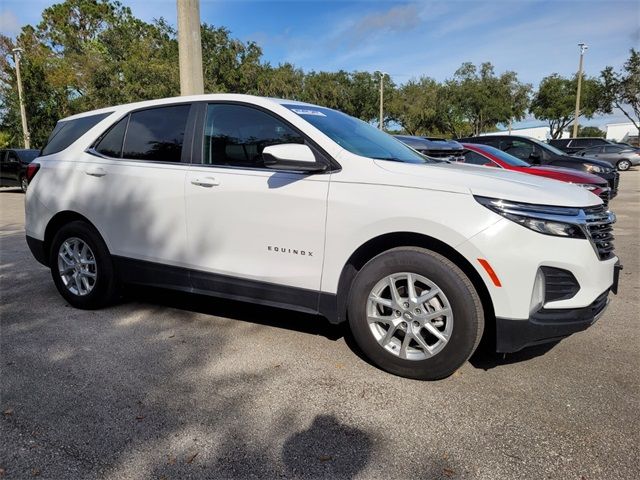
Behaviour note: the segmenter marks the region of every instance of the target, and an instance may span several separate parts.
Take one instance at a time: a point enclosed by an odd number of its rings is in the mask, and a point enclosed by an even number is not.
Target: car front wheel
[[[26,177],[27,176],[21,176],[20,179],[20,186],[23,193],[26,193],[28,188],[28,181]]]
[[[484,315],[481,301],[471,281],[458,266],[440,254],[422,248],[404,247],[390,250],[377,256],[366,264],[356,276],[349,298],[348,312],[350,327],[357,344],[373,363],[384,370],[397,375],[414,379],[435,380],[447,377],[460,368],[476,349],[484,330]]]
[[[103,240],[93,227],[82,221],[74,221],[62,227],[54,237],[51,248],[50,265],[53,280],[60,294],[74,307],[84,309],[96,309],[109,305],[115,298],[117,287],[117,281],[111,257]]]
[[[619,161],[618,160],[617,167],[619,171],[628,171],[631,166],[631,162],[628,160],[624,159]]]

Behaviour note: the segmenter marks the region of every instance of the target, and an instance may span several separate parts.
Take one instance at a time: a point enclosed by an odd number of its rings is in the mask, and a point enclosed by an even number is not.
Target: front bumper
[[[599,175],[608,182],[609,186],[611,188],[610,195],[611,200],[617,195],[618,191],[618,187],[620,175],[615,169],[613,172],[605,174]]]
[[[586,329],[596,322],[603,314],[609,303],[609,292],[617,294],[618,290],[619,276],[622,266],[617,262],[614,271],[614,280],[612,286],[594,300],[589,306],[575,309],[548,309],[542,308],[525,320],[519,320],[503,318],[496,318],[496,351],[500,353],[509,353],[516,352],[526,347],[560,340],[572,334]]]
[[[577,309],[541,309],[526,320],[518,320],[502,318],[496,318],[496,351],[500,353],[509,353],[516,352],[526,347],[560,340],[572,334],[586,329],[598,320],[605,310],[609,302],[608,296],[609,289],[602,294],[588,307]]]

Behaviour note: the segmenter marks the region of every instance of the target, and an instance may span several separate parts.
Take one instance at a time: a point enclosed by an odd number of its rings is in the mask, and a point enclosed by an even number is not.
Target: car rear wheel
[[[631,163],[629,160],[623,159],[617,162],[617,167],[619,171],[627,171],[631,167]]]
[[[443,256],[425,249],[409,247],[392,249],[379,255],[367,263],[356,276],[349,298],[348,312],[350,327],[356,342],[366,356],[377,366],[388,372],[408,378],[431,380],[445,378],[460,368],[476,349],[484,330],[484,316],[481,301],[471,281],[455,264]]]
[[[117,290],[117,281],[112,260],[107,248],[99,234],[87,223],[80,221],[74,221],[64,226],[58,231],[53,240],[50,255],[50,266],[53,279],[60,294],[74,307],[84,309],[97,309],[109,305],[115,298]]]
[[[21,176],[20,179],[20,186],[23,193],[26,193],[28,188],[28,179],[25,177],[27,176]]]

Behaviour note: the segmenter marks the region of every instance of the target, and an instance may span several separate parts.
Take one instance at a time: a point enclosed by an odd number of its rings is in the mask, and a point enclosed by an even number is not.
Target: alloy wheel
[[[75,295],[80,296],[84,296],[90,293],[95,286],[97,278],[97,267],[95,257],[90,247],[82,240],[76,237],[72,237],[64,241],[61,245],[58,252],[58,270],[63,283],[68,290]]]
[[[379,281],[370,292],[367,302],[367,320],[371,332],[379,344],[387,351],[403,359],[418,361],[432,357],[440,352],[451,338],[454,318],[450,303],[443,291],[433,282],[424,276],[414,273],[402,272],[387,276]]]

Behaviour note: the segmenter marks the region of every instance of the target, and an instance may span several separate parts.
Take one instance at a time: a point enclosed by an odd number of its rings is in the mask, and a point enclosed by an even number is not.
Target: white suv
[[[321,314],[334,323],[347,321],[360,348],[373,363],[390,372],[411,378],[436,379],[450,375],[471,356],[486,329],[498,352],[512,352],[532,344],[555,340],[590,326],[606,307],[609,291],[616,291],[618,268],[611,241],[613,215],[605,210],[600,199],[580,187],[528,175],[455,164],[437,163],[368,124],[333,110],[299,102],[239,95],[221,94],[156,100],[83,113],[60,121],[29,173],[31,183],[26,198],[26,239],[35,257],[50,268],[59,293],[74,307],[92,309],[111,304],[125,284],[145,284]]]

